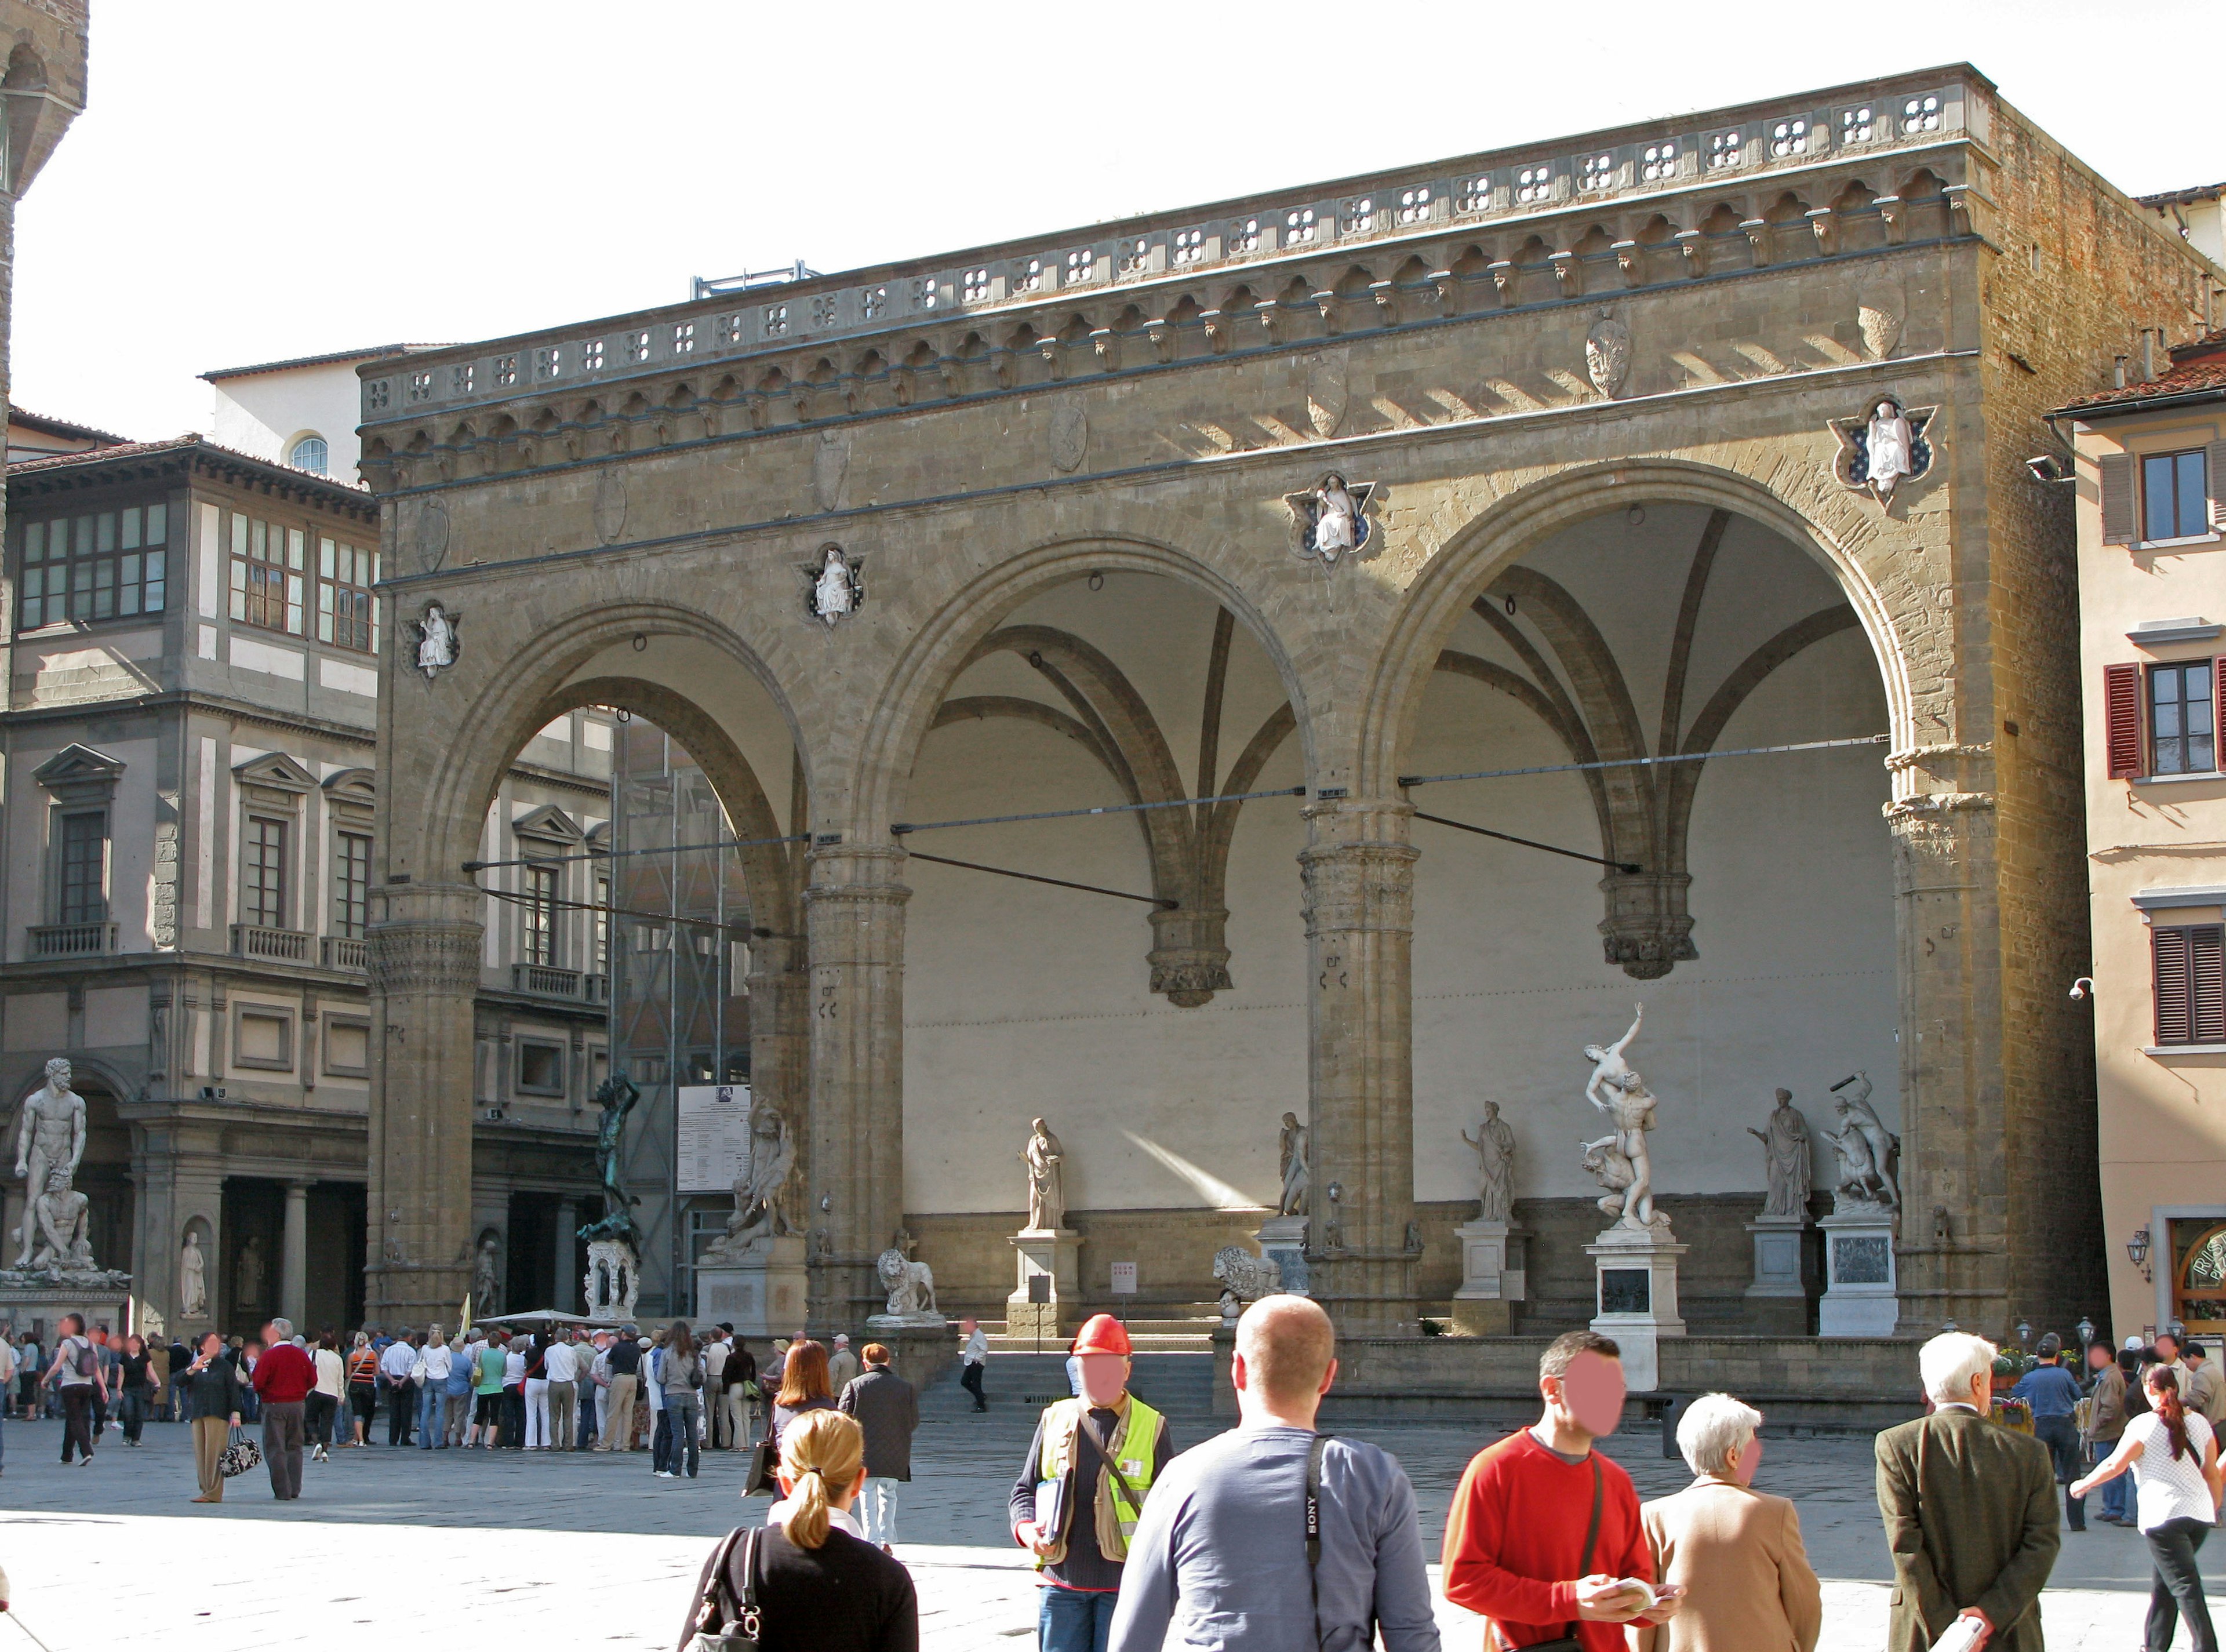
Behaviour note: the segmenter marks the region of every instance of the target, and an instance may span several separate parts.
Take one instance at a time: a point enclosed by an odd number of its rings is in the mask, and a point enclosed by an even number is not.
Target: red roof
[[[448,346],[441,344],[401,342],[256,364],[239,367],[210,370],[198,376],[210,383],[226,378],[294,369],[378,359]]]
[[[121,435],[95,428],[54,417],[34,413],[18,405],[10,405],[7,410],[8,423],[35,433],[68,439],[90,441],[98,444],[112,446],[126,442],[128,439]]]
[[[2098,412],[2136,410],[2151,403],[2226,394],[2226,328],[2214,330],[2187,344],[2171,347],[2172,367],[2153,380],[2109,390],[2070,403],[2056,410],[2060,414],[2090,416]]]
[[[238,452],[210,442],[198,433],[190,433],[161,441],[134,442],[42,457],[7,465],[5,473],[10,483],[71,470],[86,470],[167,454],[180,454],[236,474],[245,473],[264,480],[280,483],[325,499],[327,503],[361,514],[375,514],[378,506],[367,490],[336,482],[332,479]]]

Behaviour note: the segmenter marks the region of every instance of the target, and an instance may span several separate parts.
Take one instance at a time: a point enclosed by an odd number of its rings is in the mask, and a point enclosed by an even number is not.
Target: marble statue
[[[57,1163],[48,1172],[45,1190],[34,1204],[41,1242],[31,1265],[35,1268],[67,1272],[92,1271],[96,1267],[87,1234],[89,1198],[73,1189],[69,1169]]]
[[[1776,1105],[1764,1129],[1747,1128],[1765,1147],[1767,1198],[1762,1214],[1765,1218],[1806,1217],[1812,1177],[1811,1141],[1805,1117],[1791,1103],[1791,1092],[1781,1087],[1775,1091]]]
[[[251,1234],[245,1239],[235,1261],[235,1306],[264,1306],[263,1293],[266,1271],[258,1236]]]
[[[1623,1054],[1642,1026],[1644,1010],[1639,1005],[1633,1022],[1620,1039],[1606,1048],[1586,1045],[1583,1054],[1595,1064],[1585,1088],[1586,1099],[1616,1126],[1613,1132],[1596,1143],[1584,1143],[1587,1166],[1618,1200],[1618,1225],[1643,1230],[1668,1224],[1667,1216],[1657,1210],[1652,1199],[1650,1162],[1644,1134],[1654,1128],[1656,1101],[1639,1074],[1625,1061]],[[1619,1186],[1601,1173],[1601,1168],[1619,1162],[1629,1179]],[[1593,1164],[1593,1149],[1600,1148],[1600,1167]],[[1603,1210],[1608,1210],[1608,1198],[1599,1201]]]
[[[1065,1208],[1063,1190],[1063,1151],[1058,1138],[1049,1130],[1043,1117],[1034,1118],[1029,1140],[1018,1154],[1027,1167],[1028,1185],[1028,1229],[1040,1231],[1056,1230],[1063,1226]]]
[[[830,627],[855,609],[857,594],[855,575],[842,548],[830,544],[825,548],[822,566],[813,581],[810,604],[813,616]]]
[[[455,664],[459,655],[458,639],[455,625],[438,601],[429,602],[423,617],[415,623],[418,639],[416,664],[429,683],[440,671]]]
[[[206,1257],[200,1247],[198,1229],[189,1228],[186,1233],[180,1259],[178,1295],[180,1314],[185,1318],[203,1317],[207,1308]]]
[[[749,1153],[742,1173],[734,1184],[735,1205],[725,1234],[707,1249],[708,1259],[735,1260],[762,1246],[762,1242],[798,1234],[794,1186],[798,1153],[793,1130],[776,1107],[758,1104],[751,1110]]]
[[[1218,1304],[1224,1324],[1233,1323],[1251,1303],[1282,1290],[1282,1270],[1275,1260],[1252,1255],[1237,1245],[1228,1245],[1217,1251],[1212,1264],[1212,1275],[1223,1287]]]
[[[26,1207],[17,1235],[21,1242],[16,1268],[30,1267],[38,1239],[38,1223],[34,1208],[47,1191],[50,1170],[60,1165],[72,1183],[86,1147],[86,1126],[84,1100],[72,1089],[72,1066],[66,1058],[54,1058],[45,1064],[46,1084],[22,1103],[16,1141],[16,1175],[24,1179]]]
[[[1603,1214],[1612,1219],[1619,1219],[1624,1212],[1627,1193],[1635,1178],[1631,1160],[1617,1147],[1618,1135],[1612,1134],[1593,1141],[1579,1141],[1583,1167],[1600,1183],[1605,1192],[1595,1203]]]
[[[1310,1184],[1310,1130],[1300,1122],[1294,1112],[1284,1113],[1280,1134],[1280,1156],[1282,1186],[1277,1215],[1294,1215],[1305,1213]]]
[[[475,1317],[483,1318],[498,1314],[500,1311],[499,1240],[498,1236],[491,1230],[483,1235],[475,1255],[472,1291],[472,1305]]]
[[[1332,472],[1317,490],[1313,549],[1326,562],[1358,549],[1359,541],[1358,505],[1342,475]]]
[[[1868,1101],[1873,1089],[1866,1073],[1860,1072],[1833,1087],[1835,1110],[1842,1128],[1825,1132],[1840,1160],[1835,1191],[1835,1206],[1898,1208],[1898,1137],[1886,1129]]]
[[[1897,480],[1914,475],[1914,436],[1911,423],[1900,406],[1892,400],[1883,398],[1876,403],[1866,430],[1867,480],[1881,502],[1890,499]]]
[[[940,1322],[932,1269],[928,1264],[911,1260],[894,1244],[879,1256],[876,1271],[887,1294],[886,1312],[888,1316],[901,1318],[927,1317]]]
[[[626,1119],[639,1100],[639,1091],[625,1075],[614,1073],[598,1088],[593,1099],[601,1110],[595,1150],[598,1175],[602,1187],[604,1214],[599,1221],[581,1229],[577,1237],[589,1241],[607,1239],[631,1245],[639,1235],[630,1210],[636,1201],[626,1193],[620,1172],[620,1147]]]
[[[1477,1221],[1505,1224],[1510,1220],[1512,1200],[1512,1173],[1516,1140],[1511,1128],[1501,1117],[1498,1103],[1489,1099],[1484,1102],[1485,1114],[1474,1139],[1463,1131],[1461,1139],[1476,1151],[1479,1162],[1479,1206]]]

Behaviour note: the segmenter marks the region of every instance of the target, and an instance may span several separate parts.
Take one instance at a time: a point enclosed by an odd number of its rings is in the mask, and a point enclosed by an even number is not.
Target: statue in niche
[[[1889,499],[1898,480],[1915,475],[1914,433],[1899,404],[1890,399],[1881,398],[1873,408],[1867,427],[1867,483],[1883,503]]]
[[[258,1236],[251,1234],[245,1240],[235,1261],[234,1273],[235,1307],[263,1306],[266,1268]]]
[[[1898,1208],[1898,1137],[1886,1129],[1869,1102],[1873,1089],[1866,1073],[1860,1071],[1833,1087],[1834,1108],[1842,1128],[1825,1132],[1839,1157],[1840,1166],[1835,1189],[1835,1211],[1846,1206],[1892,1210]]]
[[[1600,1201],[1601,1210],[1617,1217],[1618,1225],[1641,1230],[1669,1226],[1667,1215],[1656,1210],[1652,1198],[1650,1162],[1644,1134],[1655,1128],[1656,1099],[1647,1089],[1642,1077],[1625,1062],[1623,1054],[1643,1025],[1643,1004],[1636,1007],[1635,1020],[1622,1038],[1609,1046],[1585,1045],[1583,1053],[1594,1065],[1585,1088],[1586,1099],[1616,1126],[1612,1133],[1596,1142],[1584,1142],[1587,1168],[1600,1179],[1610,1194]],[[1619,1185],[1602,1173],[1603,1168],[1619,1163],[1618,1172],[1629,1178]],[[1600,1150],[1600,1166],[1593,1164],[1594,1149]],[[1617,1208],[1609,1211],[1609,1198],[1617,1199]]]
[[[1747,1128],[1765,1147],[1767,1195],[1762,1215],[1765,1219],[1806,1217],[1812,1177],[1811,1140],[1804,1115],[1791,1104],[1791,1092],[1781,1087],[1775,1091],[1776,1104],[1764,1129]]]
[[[1463,1131],[1461,1139],[1479,1154],[1479,1205],[1477,1222],[1505,1224],[1510,1220],[1515,1139],[1510,1127],[1501,1118],[1498,1103],[1487,1099],[1484,1103],[1485,1113],[1474,1139]]]
[[[1299,1122],[1294,1113],[1287,1111],[1283,1115],[1280,1134],[1280,1153],[1282,1188],[1277,1213],[1283,1216],[1305,1214],[1310,1183],[1309,1152],[1310,1130]]]
[[[798,1152],[794,1132],[779,1109],[768,1105],[754,1106],[750,1119],[749,1152],[742,1172],[734,1185],[735,1211],[729,1217],[726,1234],[708,1249],[707,1256],[731,1261],[798,1231],[794,1196]]]
[[[429,601],[423,617],[413,623],[417,638],[416,665],[429,683],[440,671],[455,665],[461,651],[455,625],[439,601]]]
[[[1328,473],[1317,487],[1284,496],[1292,515],[1294,545],[1299,555],[1320,559],[1326,566],[1332,566],[1340,557],[1359,554],[1371,545],[1375,528],[1367,512],[1378,483],[1351,484],[1339,473]]]
[[[21,1242],[16,1267],[29,1267],[39,1236],[35,1207],[48,1188],[50,1172],[59,1165],[72,1183],[85,1149],[86,1129],[84,1100],[72,1089],[72,1065],[66,1058],[54,1058],[45,1064],[46,1083],[22,1103],[16,1141],[16,1175],[24,1179],[26,1206],[17,1236]]]
[[[1062,1228],[1065,1208],[1063,1188],[1064,1153],[1058,1138],[1049,1130],[1043,1117],[1033,1119],[1031,1136],[1018,1154],[1027,1166],[1029,1230],[1054,1231]]]
[[[207,1308],[206,1257],[200,1247],[199,1229],[189,1227],[185,1236],[179,1266],[179,1311],[182,1318],[191,1318],[204,1316]]]
[[[811,616],[830,628],[856,610],[862,600],[862,584],[856,565],[839,545],[829,544],[824,548],[822,562],[816,570],[806,569],[811,581],[808,605]]]
[[[480,1239],[474,1259],[472,1299],[474,1314],[483,1318],[500,1312],[500,1293],[499,1238],[494,1231],[489,1229]]]

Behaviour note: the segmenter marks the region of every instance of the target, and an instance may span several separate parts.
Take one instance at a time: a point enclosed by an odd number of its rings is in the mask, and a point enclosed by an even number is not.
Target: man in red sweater
[[[262,1400],[264,1435],[263,1449],[276,1501],[298,1500],[302,1486],[305,1399],[316,1384],[315,1364],[306,1351],[294,1343],[292,1322],[282,1318],[270,1320],[262,1333],[266,1350],[256,1365],[250,1382]]]
[[[1485,1644],[1492,1650],[1573,1642],[1587,1652],[1622,1652],[1625,1623],[1662,1623],[1676,1613],[1682,1589],[1675,1585],[1651,1588],[1652,1563],[1635,1490],[1627,1472],[1593,1447],[1619,1423],[1625,1391],[1617,1344],[1588,1330],[1567,1332],[1551,1344],[1539,1363],[1544,1414],[1537,1426],[1503,1439],[1472,1458],[1453,1499],[1444,1537],[1443,1579],[1447,1599],[1491,1619]]]

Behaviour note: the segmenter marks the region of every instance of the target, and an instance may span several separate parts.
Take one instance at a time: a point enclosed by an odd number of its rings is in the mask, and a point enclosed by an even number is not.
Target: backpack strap
[[[1310,1598],[1316,1648],[1324,1644],[1319,1611],[1318,1565],[1321,1549],[1320,1487],[1322,1462],[1332,1436],[1317,1433],[1310,1446],[1306,1474],[1304,1508],[1305,1547],[1309,1573]]]

